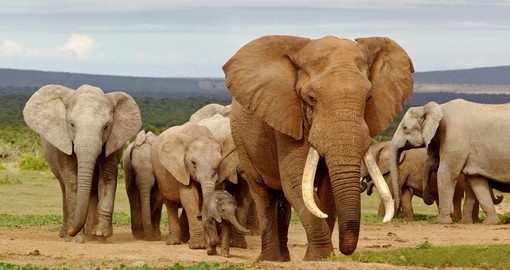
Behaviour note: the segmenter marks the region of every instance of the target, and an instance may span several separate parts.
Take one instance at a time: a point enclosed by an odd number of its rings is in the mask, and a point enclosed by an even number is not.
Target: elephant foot
[[[281,249],[273,248],[267,248],[263,250],[259,256],[256,261],[269,261],[286,262],[290,261],[290,254],[287,247],[286,251],[284,250],[283,249],[283,254]]]
[[[217,254],[217,252],[216,247],[210,247],[208,248],[207,249],[207,255],[213,255]]]
[[[462,217],[459,222],[459,223],[466,224],[470,224],[474,223],[473,219],[469,217]]]
[[[237,237],[231,238],[230,242],[230,246],[239,248],[243,248],[245,249],[247,248],[247,244],[246,240],[244,236],[239,236]]]
[[[486,216],[486,217],[483,222],[483,224],[488,225],[498,225],[502,223],[501,219],[496,215],[489,215],[491,216]]]
[[[160,241],[161,239],[161,235],[149,235],[143,238],[145,239],[143,240],[148,241]]]
[[[229,250],[223,250],[222,248],[222,256],[226,258],[231,258],[231,256],[229,252]]]
[[[91,233],[91,235],[95,236],[100,237],[106,238],[112,236],[113,232],[113,227],[111,223],[111,219],[108,221],[100,219],[99,220],[98,224],[94,227]]]
[[[404,216],[404,221],[409,222],[413,222],[414,220],[414,216]]]
[[[453,222],[451,217],[449,215],[445,216],[439,215],[435,218],[434,223],[445,224],[451,224]]]
[[[142,232],[137,232],[133,231],[132,233],[133,237],[135,237],[137,239],[143,239],[145,238],[145,234]]]
[[[182,243],[180,239],[178,238],[169,236],[166,241],[166,245],[180,245]]]
[[[86,242],[86,238],[81,232],[73,237],[67,235],[63,237],[65,242],[80,243],[84,243]]]
[[[60,231],[59,232],[59,237],[61,238],[65,238],[67,235],[67,228],[64,226],[62,226]]]
[[[334,254],[334,250],[332,244],[328,245],[330,246],[324,247],[320,247],[308,245],[305,255],[303,259],[305,261],[315,261],[327,259],[331,254]]]
[[[191,238],[188,244],[190,249],[206,249],[206,245],[204,240],[203,237],[199,237],[199,239],[195,239]]]

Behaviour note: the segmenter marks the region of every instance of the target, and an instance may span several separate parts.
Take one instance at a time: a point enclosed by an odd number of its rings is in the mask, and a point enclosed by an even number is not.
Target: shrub
[[[39,171],[48,170],[49,168],[45,158],[41,157],[37,157],[30,154],[22,154],[20,159],[19,162],[19,167],[24,170],[34,170]]]

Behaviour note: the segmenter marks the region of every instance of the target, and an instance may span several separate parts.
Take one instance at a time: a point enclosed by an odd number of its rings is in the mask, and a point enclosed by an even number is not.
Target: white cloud
[[[84,35],[76,34],[72,34],[68,40],[63,44],[56,48],[57,53],[71,53],[79,59],[83,59],[88,58],[94,56],[96,52],[100,45],[92,38],[88,36]]]
[[[20,55],[23,51],[23,47],[19,44],[14,41],[10,40],[4,40],[0,45],[0,57],[14,57]]]

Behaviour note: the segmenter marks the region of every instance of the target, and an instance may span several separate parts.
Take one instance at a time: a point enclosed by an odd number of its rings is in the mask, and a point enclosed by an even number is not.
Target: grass
[[[115,270],[124,270],[128,269],[133,270],[149,270],[147,269],[156,270],[234,270],[241,269],[234,266],[221,267],[218,263],[213,263],[201,262],[194,265],[188,266],[184,266],[178,263],[171,266],[165,267],[150,267],[146,265],[138,267],[129,267],[122,265],[112,268]],[[24,265],[18,265],[2,263],[0,261],[0,270],[37,270],[48,269],[42,267],[34,266],[30,264]],[[68,266],[62,265],[61,269],[68,269]]]
[[[337,261],[350,261],[368,263],[379,263],[403,266],[417,266],[429,268],[469,268],[492,269],[510,269],[510,260],[506,259],[507,255],[510,250],[510,245],[464,245],[441,247],[435,247],[426,241],[413,248],[402,248],[379,251],[374,251],[368,250],[356,252],[350,256],[335,256],[330,258],[330,260]]]

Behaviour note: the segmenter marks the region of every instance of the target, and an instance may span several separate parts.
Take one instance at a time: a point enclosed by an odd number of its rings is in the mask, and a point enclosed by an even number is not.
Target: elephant
[[[242,234],[246,234],[250,232],[239,223],[236,217],[237,204],[235,198],[230,193],[225,190],[218,189],[207,194],[204,198],[201,215],[200,213],[199,218],[202,222],[207,248],[207,255],[213,255],[217,254],[216,247],[219,242],[218,231],[218,227],[220,227],[221,239],[221,255],[228,258],[231,257],[229,250],[230,242],[231,226],[233,226],[235,230]]]
[[[372,137],[386,129],[402,109],[403,101],[412,95],[413,85],[412,74],[414,70],[411,59],[397,43],[386,37],[359,38],[354,41],[331,36],[315,39],[293,36],[271,35],[258,38],[244,45],[223,66],[227,87],[233,98],[230,115],[232,136],[256,206],[261,235],[261,253],[256,260],[289,261],[291,257],[287,246],[291,207],[295,209],[306,232],[308,242],[304,260],[319,260],[327,257],[334,252],[331,238],[337,214],[339,227],[339,249],[344,254],[351,254],[357,247],[360,224],[360,166],[362,158],[372,165],[373,157],[366,154]],[[386,183],[381,180],[387,191],[384,195],[391,199]]]
[[[41,136],[41,142],[49,167],[59,182],[63,196],[63,227],[59,235],[69,241],[85,242],[86,238],[82,235],[105,239],[113,234],[112,217],[117,181],[118,167],[122,154],[122,148],[125,142],[136,135],[141,126],[141,116],[139,108],[134,99],[124,92],[117,92],[105,93],[99,88],[89,85],[82,85],[76,90],[59,85],[46,85],[35,92],[27,102],[22,113],[27,125]],[[83,230],[83,234],[77,234]]]
[[[490,193],[489,182],[493,182],[505,185],[510,183],[508,164],[510,157],[507,153],[510,151],[510,139],[506,135],[510,130],[509,120],[510,104],[504,104],[492,105],[475,103],[460,99],[456,99],[440,105],[434,102],[430,102],[424,105],[410,108],[404,115],[393,137],[390,155],[392,176],[398,179],[398,170],[395,164],[402,149],[421,147],[426,147],[429,160],[438,164],[437,173],[437,181],[440,203],[439,214],[434,221],[438,223],[452,223],[450,212],[455,186],[460,176],[464,174],[466,198],[463,209],[463,219],[471,216],[469,212],[477,199],[486,216],[483,224],[501,224],[495,210],[493,199]],[[425,182],[423,196],[425,202],[429,199],[429,192]]]
[[[250,193],[247,181],[243,178],[244,172],[240,166],[238,157],[235,151],[228,155],[229,163],[236,167],[234,171],[233,169],[228,177],[231,181],[226,181],[223,188],[232,194],[235,198],[238,206],[236,210],[236,216],[242,226],[248,226],[255,229],[254,233],[258,232],[258,226],[255,221],[249,224],[248,225],[249,215],[257,214],[254,209],[250,213],[250,209],[254,203]],[[197,121],[196,124],[198,125],[207,127],[216,138],[221,138],[226,146],[227,149],[234,149],[235,147],[231,134],[230,119],[228,116],[224,116],[220,114],[215,114],[211,116]],[[231,246],[245,248],[248,246],[244,235],[234,231],[231,238]]]
[[[125,174],[126,184],[126,191],[129,199],[131,218],[131,228],[133,236],[138,239],[142,239],[150,241],[156,241],[161,240],[160,222],[163,203],[163,197],[158,187],[152,166],[150,151],[152,143],[157,136],[154,133],[141,130],[137,135],[134,141],[128,145],[123,154],[123,169]]]
[[[200,210],[202,202],[204,196],[211,192],[226,179],[230,181],[236,180],[229,178],[236,169],[236,164],[231,164],[229,156],[231,148],[220,138],[214,137],[207,127],[196,125],[188,122],[182,125],[171,127],[160,134],[154,141],[151,148],[151,160],[159,188],[163,195],[168,214],[168,221],[170,229],[166,243],[170,245],[183,243],[178,217],[178,211],[180,207],[184,208],[189,226],[189,240],[188,244],[191,249],[202,249],[206,248],[202,227],[196,218]]]
[[[191,115],[189,121],[191,123],[196,123],[201,120],[204,119],[208,118],[216,114],[218,114],[222,116],[227,117],[229,116],[230,112],[231,105],[227,105],[225,106],[220,104],[212,103],[204,106]]]
[[[414,148],[402,152],[400,156],[398,165],[399,175],[398,184],[399,182],[399,190],[401,205],[397,209],[401,208],[405,221],[414,221],[414,213],[412,205],[412,200],[413,194],[422,198],[424,175],[423,170],[426,164],[427,156],[426,148]],[[370,146],[369,150],[374,156],[377,164],[387,183],[391,183],[392,180],[390,168],[390,141],[386,141],[373,144]],[[462,200],[464,196],[464,179],[460,179],[455,188],[453,203],[453,212],[452,217],[460,221],[462,213]],[[438,205],[438,195],[436,173],[433,173],[428,177],[429,191],[434,200],[426,203],[429,205],[435,201]],[[385,210],[381,201],[378,212],[378,216],[384,216]],[[362,177],[370,177],[362,163],[361,172]],[[397,193],[393,189],[393,194]]]

